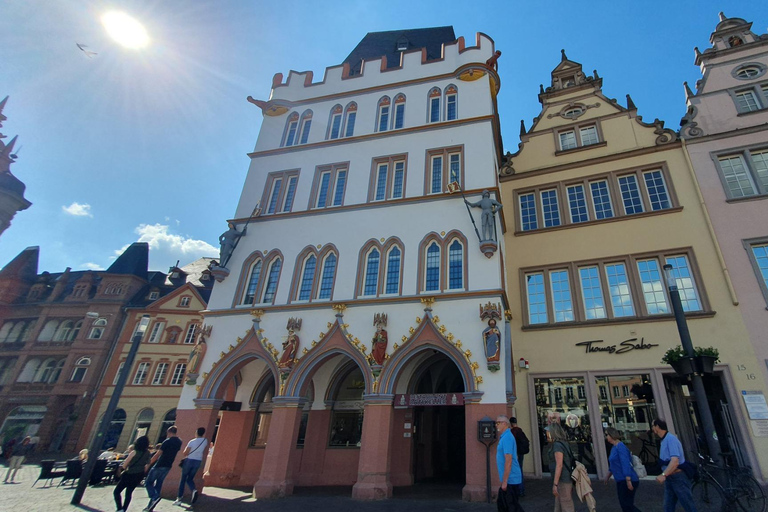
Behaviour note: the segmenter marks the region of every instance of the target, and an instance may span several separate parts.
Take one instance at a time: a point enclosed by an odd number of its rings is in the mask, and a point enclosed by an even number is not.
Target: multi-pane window
[[[296,137],[299,123],[299,117],[298,113],[294,112],[289,117],[286,122],[287,122],[282,146],[291,146],[295,144],[297,139]]]
[[[74,369],[70,379],[71,382],[82,382],[87,372],[87,370],[91,363],[91,359],[88,357],[82,357],[76,361]],[[58,378],[58,372],[55,375],[56,378],[51,380],[51,382],[55,382]]]
[[[263,261],[262,259],[258,259],[252,266],[246,288],[242,303],[245,304],[253,304],[258,287]]]
[[[566,399],[569,400],[574,400],[575,397],[573,388],[572,386],[568,386],[566,389]]]
[[[728,92],[732,97],[735,103],[736,109],[739,114],[745,114],[751,112],[759,111],[768,108],[768,83],[753,83],[752,85],[729,90]],[[745,77],[738,77],[743,79]]]
[[[463,246],[458,240],[454,240],[449,247],[449,267],[448,284],[449,289],[463,289]]]
[[[385,288],[385,294],[391,294],[398,293],[399,289],[400,279],[401,253],[400,249],[395,246],[389,251],[387,258],[386,283]]]
[[[768,244],[764,243],[751,245],[751,250],[761,279],[764,286],[768,289]]]
[[[330,299],[333,289],[337,259],[335,254],[331,253],[324,259],[323,268],[321,276],[320,290],[318,296],[319,299]]]
[[[580,184],[567,187],[571,223],[585,222],[589,220],[589,216],[587,210],[587,203],[583,184]]]
[[[391,295],[400,293],[401,285],[403,254],[403,246],[391,239],[382,244],[375,240],[369,241],[361,252],[361,258],[359,263],[360,273],[357,278],[356,293],[364,297],[372,297],[382,295]]]
[[[392,129],[400,129],[404,127],[405,103],[405,95],[400,94],[395,97],[394,104],[393,114]]]
[[[560,151],[563,151],[596,144],[600,142],[599,132],[596,125],[588,125],[567,129],[557,133]]]
[[[440,102],[441,92],[439,88],[434,88],[429,92],[428,109],[428,123],[440,122]]]
[[[178,385],[182,384],[183,379],[186,369],[186,363],[179,363],[175,365],[174,372],[170,384],[173,385]]]
[[[329,125],[329,130],[328,139],[336,139],[341,136],[342,118],[343,111],[341,105],[337,105],[333,108]]]
[[[734,199],[756,195],[768,194],[768,150],[763,150],[744,151],[740,153],[718,157],[718,162],[722,180],[725,186],[727,196]]]
[[[307,144],[312,120],[312,114],[308,113],[303,115],[300,126],[300,133],[299,144]]]
[[[356,116],[357,104],[353,103],[347,106],[345,113],[344,132],[344,137],[350,137],[354,135],[354,131]]]
[[[600,386],[599,389],[600,399],[603,400],[607,400],[608,398],[607,390],[606,386]]]
[[[430,194],[435,194],[444,192],[447,188],[449,183],[456,182],[463,185],[462,168],[462,152],[461,148],[445,148],[447,149],[429,151],[426,187],[425,193]]]
[[[446,103],[446,120],[449,121],[457,119],[457,96],[456,89],[451,86],[446,89],[446,95],[445,99]]]
[[[133,381],[133,385],[142,385],[145,383],[149,370],[150,366],[150,362],[139,362],[136,373]]]
[[[754,91],[750,90],[736,92],[735,96],[736,96],[738,110],[741,112],[750,112],[758,110],[761,108],[757,96]]]
[[[541,198],[544,227],[560,226],[560,219],[557,192],[554,188],[550,190],[541,191]]]
[[[440,247],[435,241],[427,248],[426,255],[425,291],[437,291],[440,287]]]
[[[191,298],[189,297],[182,297],[179,302],[179,306],[182,307],[189,307],[191,300]]]
[[[562,388],[558,387],[554,389],[555,393],[555,401],[558,402],[562,402],[563,399],[562,394]]]
[[[378,290],[378,279],[380,252],[374,248],[368,254],[366,261],[365,279],[364,282],[363,295],[376,295]]]
[[[622,392],[624,397],[629,397],[629,386],[625,385],[623,385],[622,388]]]
[[[628,175],[626,176],[620,176],[618,179],[623,204],[625,212],[628,215],[638,213],[642,213],[643,209],[642,201],[640,195],[637,179],[636,175]]]
[[[263,213],[270,214],[290,212],[292,208],[299,176],[299,170],[294,170],[290,171],[286,171],[270,173],[267,178],[264,195],[262,198],[262,205],[267,205]]]
[[[124,368],[125,363],[121,362],[119,365],[118,369],[113,380],[113,385],[116,385],[121,375]]]
[[[643,175],[648,193],[650,203],[652,211],[667,209],[671,207],[671,203],[664,180],[662,172],[659,170],[644,172]]]
[[[400,156],[374,161],[374,173],[372,176],[371,191],[369,195],[370,200],[375,201],[380,201],[392,199],[399,199],[403,197],[405,174],[405,162],[404,157]]]
[[[336,254],[328,250],[324,250],[319,255],[311,246],[298,256],[301,263],[297,266],[292,287],[295,298],[300,301],[310,301],[316,298],[322,300],[329,299],[332,295],[335,277],[337,258]]]
[[[165,324],[165,322],[157,321],[154,325],[147,341],[149,343],[159,343],[160,339],[162,335]]]
[[[607,180],[596,181],[590,182],[590,188],[594,211],[595,219],[601,220],[599,219],[613,218],[613,210]]]
[[[317,259],[315,255],[311,255],[305,260],[304,264],[300,286],[298,300],[302,300],[305,301],[310,300],[314,282],[315,270]]]
[[[419,256],[419,286],[421,292],[455,291],[467,289],[466,256],[466,240],[461,233],[455,231],[448,234],[442,239],[432,235],[428,236],[422,243]]]
[[[520,194],[519,199],[520,209],[521,227],[523,231],[533,230],[538,229],[535,195],[534,193],[530,193],[526,194]]]
[[[271,263],[269,270],[263,297],[261,303],[272,303],[274,300],[281,268],[282,260],[278,258]]]
[[[190,323],[187,329],[186,334],[184,340],[184,344],[194,344],[196,332],[197,332],[198,324],[194,323]]]
[[[375,131],[381,132],[389,130],[390,106],[390,100],[388,97],[384,97],[379,101],[377,121],[377,130]]]
[[[620,398],[621,396],[620,390],[618,386],[612,386],[614,398]]]
[[[602,262],[586,263],[572,263],[555,266],[550,269],[537,269],[525,272],[525,296],[527,309],[526,324],[531,325],[575,321],[608,321],[625,317],[647,317],[671,313],[661,268],[665,264],[671,264],[685,311],[703,311],[705,307],[700,291],[701,286],[697,279],[688,253],[675,253],[646,256],[635,259],[631,255]],[[635,306],[636,297],[643,308]],[[573,292],[573,287],[577,287],[579,292]]]
[[[579,385],[577,389],[578,391],[578,398],[581,400],[585,400],[586,398],[585,386],[581,385]]]
[[[338,206],[342,205],[344,196],[347,177],[347,170],[346,165],[334,165],[330,166],[319,167],[316,172],[315,180],[315,184],[310,204],[310,208],[322,208]]]
[[[154,376],[152,380],[152,385],[163,385],[168,371],[169,363],[159,363],[155,370]]]

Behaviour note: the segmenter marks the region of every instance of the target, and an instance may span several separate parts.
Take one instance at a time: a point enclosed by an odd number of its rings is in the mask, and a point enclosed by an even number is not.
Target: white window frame
[[[199,325],[195,322],[191,322],[188,326],[186,331],[184,340],[182,344],[195,344],[195,336],[197,332]]]
[[[151,384],[155,386],[164,384],[166,376],[168,371],[169,363],[165,362],[161,362],[157,364]]]
[[[139,362],[134,378],[131,385],[144,385],[145,382],[148,375],[151,364],[150,362]]]
[[[712,158],[723,186],[725,195],[728,200],[737,200],[741,199],[768,195],[768,178],[765,184],[760,178],[761,173],[768,174],[768,168],[764,171],[755,159],[755,155],[767,155],[760,160],[768,160],[768,147],[764,146],[743,147],[736,151],[719,152],[712,154]],[[748,183],[752,189],[752,193],[740,195],[735,195],[729,184],[734,178],[727,178],[723,165],[723,160],[728,160],[737,158],[743,168]]]
[[[594,121],[589,121],[573,126],[564,127],[555,131],[556,143],[558,149],[557,153],[575,150],[581,148],[585,148],[599,145],[604,142],[599,123]],[[584,141],[585,134],[590,131],[594,128],[594,135],[597,139],[592,143],[588,138],[586,144]],[[569,142],[565,148],[564,136],[568,139]]]
[[[177,363],[174,368],[174,371],[169,385],[183,385],[184,376],[186,372],[186,363]]]
[[[148,338],[146,343],[159,343],[163,333],[164,333],[165,321],[155,321],[154,325]]]

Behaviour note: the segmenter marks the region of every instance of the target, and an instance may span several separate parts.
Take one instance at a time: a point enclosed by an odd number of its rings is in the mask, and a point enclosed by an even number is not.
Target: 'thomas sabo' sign
[[[620,354],[629,352],[635,350],[640,350],[649,349],[660,346],[658,344],[646,343],[644,342],[644,338],[640,338],[638,343],[638,338],[630,338],[618,344],[608,345],[597,345],[605,342],[605,340],[596,340],[580,342],[575,344],[577,346],[584,346],[587,354],[593,353],[604,352],[611,354]]]

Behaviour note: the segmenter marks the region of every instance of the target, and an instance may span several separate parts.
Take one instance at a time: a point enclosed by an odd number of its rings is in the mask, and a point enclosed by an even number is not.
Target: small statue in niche
[[[301,319],[289,318],[287,326],[288,336],[282,345],[283,351],[282,355],[278,363],[278,367],[288,369],[292,368],[297,356],[300,341],[299,337],[294,333],[301,329]]]
[[[500,358],[501,333],[497,326],[497,322],[501,317],[501,309],[500,304],[493,305],[490,301],[484,306],[480,305],[480,319],[488,321],[488,327],[483,330],[482,335],[483,343],[489,371],[496,371],[501,368],[499,364]]]
[[[387,314],[376,314],[374,317],[374,324],[376,328],[376,332],[373,337],[371,351],[371,355],[376,365],[382,366],[386,358],[386,350],[388,343],[388,335],[385,329],[387,322]]]
[[[483,190],[482,194],[482,198],[479,202],[471,203],[465,199],[464,200],[466,204],[472,207],[477,207],[482,209],[481,219],[482,233],[482,241],[495,241],[495,213],[502,209],[502,204],[493,199],[490,198],[490,192],[487,190]]]
[[[190,354],[186,368],[187,384],[196,384],[202,362],[207,349],[207,339],[212,331],[212,326],[209,325],[201,329],[198,336],[198,340]]]
[[[245,228],[241,231],[237,231],[233,223],[228,223],[229,229],[220,235],[219,240],[220,246],[221,244],[220,250],[219,267],[225,267],[234,249],[236,243],[239,238],[245,234]]]

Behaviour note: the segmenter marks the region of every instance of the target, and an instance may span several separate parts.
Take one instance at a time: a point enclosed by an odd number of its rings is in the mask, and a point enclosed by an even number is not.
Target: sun
[[[137,20],[122,12],[112,11],[103,15],[101,19],[102,23],[110,36],[117,42],[126,48],[137,49],[147,46],[149,42],[149,37],[144,27]]]

